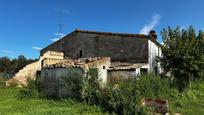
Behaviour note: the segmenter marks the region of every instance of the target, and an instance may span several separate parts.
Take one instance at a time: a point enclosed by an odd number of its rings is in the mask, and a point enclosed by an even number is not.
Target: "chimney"
[[[153,30],[152,29],[149,33],[149,35],[152,39],[157,40],[157,35],[155,31]]]

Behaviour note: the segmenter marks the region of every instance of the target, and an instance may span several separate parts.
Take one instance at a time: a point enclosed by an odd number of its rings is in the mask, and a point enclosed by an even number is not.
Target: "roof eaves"
[[[121,33],[107,32],[100,32],[96,31],[82,30],[77,29],[74,31],[82,33],[90,33],[95,34],[108,35],[112,35],[123,36],[132,37],[143,38],[147,38],[148,36],[144,34],[133,34],[125,33]]]

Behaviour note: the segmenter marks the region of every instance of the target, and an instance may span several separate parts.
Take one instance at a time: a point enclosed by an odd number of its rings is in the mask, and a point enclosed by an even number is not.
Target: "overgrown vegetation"
[[[165,99],[169,98],[170,94],[171,94],[171,90],[169,82],[165,79],[163,79],[159,76],[152,74],[148,74],[150,75],[144,75],[140,76],[139,80],[136,80],[135,83],[136,84],[138,85],[138,90],[140,91],[140,95],[143,97],[150,98],[156,98]]]
[[[59,82],[59,86],[60,90],[59,88],[60,92],[59,90],[60,93],[58,98],[62,98],[66,97],[76,100],[80,101],[82,96],[82,86],[83,82],[82,79],[76,76],[69,76],[65,77],[61,77],[60,81]]]
[[[192,115],[200,114],[204,113],[203,106],[204,108],[204,85],[203,81],[197,82],[193,82],[191,88],[186,89],[181,93],[175,89],[169,87],[168,82],[154,75],[147,75],[145,76],[141,76],[139,80],[128,81],[120,82],[116,85],[113,84],[103,90],[101,89],[95,90],[96,93],[88,93],[92,96],[88,96],[88,98],[83,98],[84,100],[88,100],[90,101],[79,102],[69,98],[57,100],[42,98],[29,98],[30,93],[22,93],[26,95],[26,96],[19,99],[19,94],[24,88],[0,88],[0,114],[37,114],[35,115],[42,114],[53,114],[66,115],[67,113],[72,114],[107,114],[103,112],[106,111],[110,113],[125,114],[123,113],[130,114],[150,114],[148,109],[142,106],[140,100],[141,99],[146,97],[168,99],[170,106],[170,110],[169,108],[170,113],[178,112],[182,114],[188,115]],[[28,88],[24,87],[28,90],[25,92],[32,92],[38,88]],[[94,97],[98,97],[99,101],[92,98]],[[153,87],[147,87],[151,85]],[[94,86],[93,89],[97,89]],[[147,91],[144,89],[148,88]],[[90,91],[94,92],[94,90]],[[171,90],[165,90],[170,89]]]
[[[0,77],[0,88],[4,88],[6,84],[5,83],[5,79],[2,77]]]
[[[129,114],[140,115],[151,114],[151,110],[148,108],[142,105],[141,100],[148,98],[161,99],[168,100],[170,104],[169,113],[180,112],[183,114],[199,114],[204,113],[204,78],[203,74],[204,64],[204,36],[203,32],[199,31],[198,36],[192,26],[185,30],[178,27],[175,29],[170,28],[162,30],[162,35],[164,43],[162,50],[163,56],[161,59],[161,63],[166,73],[170,72],[174,79],[172,80],[163,79],[159,76],[152,74],[146,75],[142,75],[137,78],[127,79],[116,79],[111,84],[102,85],[98,79],[96,71],[90,70],[87,76],[83,77],[75,77],[80,75],[66,76],[59,80],[58,89],[59,87],[58,97],[53,97],[54,101],[52,99],[40,98],[39,89],[39,84],[33,80],[29,80],[29,84],[21,89],[11,88],[10,89],[4,88],[5,84],[4,79],[0,79],[0,91],[12,93],[14,92],[15,96],[11,94],[11,96],[6,98],[5,94],[0,95],[0,114],[11,113],[13,109],[9,110],[8,108],[18,108],[15,104],[5,108],[1,105],[5,105],[10,100],[4,101],[8,98],[14,102],[22,104],[25,110],[16,110],[21,114],[65,114],[70,111],[69,109],[73,110],[74,114],[78,113],[80,114],[84,112],[93,114],[107,112],[110,114]],[[33,103],[37,105],[44,103],[45,109],[44,111],[27,103],[31,104]],[[25,111],[30,110],[36,108],[36,111]],[[26,99],[24,104],[22,99]],[[7,71],[6,68],[2,71]],[[51,107],[53,109],[47,109]],[[70,105],[74,104],[74,106]]]
[[[170,87],[170,85],[168,81],[157,76],[153,74],[140,76],[139,79],[118,80],[117,84],[113,83],[114,84],[107,84],[106,87],[101,88],[98,79],[94,73],[90,72],[93,76],[86,77],[83,79],[75,77],[66,79],[63,83],[63,87],[65,87],[66,91],[69,92],[68,98],[65,101],[62,97],[60,100],[53,101],[50,105],[50,107],[53,103],[57,103],[53,106],[57,106],[65,109],[65,105],[69,105],[73,109],[70,103],[80,103],[76,105],[84,106],[89,105],[94,107],[98,106],[96,111],[99,112],[103,111],[103,113],[107,112],[111,114],[136,114],[140,115],[151,114],[149,108],[144,107],[141,102],[142,99],[147,98],[155,98],[166,99],[170,101],[170,107],[169,111],[172,113],[175,112],[179,112],[183,113],[188,114],[188,112],[192,113],[195,110],[188,111],[182,108],[187,107],[187,108],[191,107],[191,103],[194,103],[194,106],[198,105],[203,106],[200,102],[204,102],[203,97],[204,88],[203,82],[198,84],[194,83],[193,84],[191,89],[187,89],[181,93],[175,89]],[[40,98],[38,90],[38,83],[33,80],[29,80],[28,85],[20,89],[13,88],[8,90],[13,90],[15,93],[15,97],[11,97],[20,104],[25,104],[21,102],[32,103],[31,100],[40,101],[40,103],[46,103],[52,100],[52,99],[47,100],[46,98]],[[47,113],[48,111],[52,113],[58,112],[62,115],[64,113],[60,111],[49,110],[42,113]],[[0,112],[5,113],[6,111],[1,110]],[[38,108],[37,113],[40,111],[43,112]],[[202,111],[201,107],[198,111]],[[60,107],[61,103],[64,106]],[[6,91],[6,89],[4,90],[1,91]],[[76,113],[79,111],[75,111]],[[22,100],[22,102],[19,101]],[[95,109],[92,110],[95,111]]]
[[[170,107],[171,111],[173,112],[177,112],[181,113],[185,115],[200,115],[204,113],[204,82],[202,81],[198,81],[200,82],[194,82],[192,83],[192,87],[184,90],[184,91],[180,93],[175,91],[173,95],[171,95],[175,97],[171,100]]]
[[[136,79],[122,80],[118,80],[117,84],[108,84],[104,87],[101,87],[98,78],[94,73],[93,71],[89,73],[93,76],[85,76],[83,80],[79,80],[73,79],[71,78],[69,82],[63,82],[68,84],[64,85],[65,86],[67,90],[65,91],[74,95],[68,95],[69,98],[76,100],[81,100],[85,103],[89,105],[93,105],[100,106],[103,111],[105,112],[120,114],[140,114],[138,115],[150,114],[147,108],[142,105],[141,100],[145,98],[161,98],[165,99],[170,98],[170,94],[172,93],[169,83],[165,80],[161,79],[160,77],[153,74],[140,76],[140,79]],[[77,90],[82,91],[80,94]],[[77,92],[78,96],[75,96],[76,92]],[[82,83],[82,85],[78,84]],[[73,89],[77,89],[75,90],[71,90]],[[81,99],[78,98],[81,97]]]
[[[23,100],[18,98],[19,92],[21,89],[12,87],[13,88],[0,88],[0,115],[70,115],[68,114],[75,115],[88,115],[92,114],[94,115],[98,115],[107,114],[102,112],[101,112],[99,107],[86,105],[87,104],[80,103],[76,101],[70,100],[69,99],[57,100],[42,98],[29,98],[23,99]]]
[[[39,85],[37,81],[36,80],[28,79],[27,82],[28,83],[27,86],[25,86],[19,90],[19,93],[18,98],[21,99],[37,98],[41,97],[40,96],[39,91]]]
[[[162,38],[163,38],[162,53],[163,56],[161,60],[161,64],[165,72],[170,72],[174,78],[173,83],[174,81],[174,86],[175,86],[181,91],[185,89],[186,87],[190,86],[191,81],[194,81],[201,78],[202,77],[201,72],[203,71],[204,67],[204,33],[200,30],[198,34],[196,34],[195,29],[191,26],[187,29],[182,29],[179,27],[173,29],[169,27],[161,32]]]

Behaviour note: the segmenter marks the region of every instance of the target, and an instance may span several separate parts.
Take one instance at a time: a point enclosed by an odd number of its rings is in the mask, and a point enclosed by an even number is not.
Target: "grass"
[[[177,98],[176,101],[175,101],[171,103],[171,107],[172,111],[182,113],[180,114],[187,115],[204,115],[204,82],[200,82],[196,83],[193,83],[192,88],[187,89],[186,91],[179,95],[181,96]],[[178,104],[179,103],[181,104]]]
[[[45,115],[49,114],[50,115],[78,115],[76,114],[87,115],[92,114],[97,115],[101,115],[103,114],[98,107],[94,106],[89,106],[85,104],[72,101],[73,100],[64,100],[60,101],[44,99],[33,99],[35,98],[29,99],[24,99],[22,100],[17,98],[17,97],[19,90],[20,89],[14,88],[0,88],[0,115]]]
[[[101,112],[100,108],[95,106],[90,106],[85,104],[70,100],[61,100],[61,101],[46,99],[33,98],[29,99],[19,99],[18,97],[19,89],[17,88],[1,88],[0,86],[0,115],[52,115],[75,115],[79,114],[84,115],[101,115],[106,113]],[[179,93],[176,96],[175,100],[168,101],[170,102],[170,111],[173,113],[180,113],[183,115],[204,115],[204,82],[196,82],[198,83],[193,83],[192,87],[188,89],[186,89],[183,93]]]

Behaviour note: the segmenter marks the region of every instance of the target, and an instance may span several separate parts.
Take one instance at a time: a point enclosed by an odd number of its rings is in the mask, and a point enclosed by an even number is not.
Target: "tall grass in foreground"
[[[69,87],[65,89],[70,89],[70,87],[71,86],[77,86],[77,87],[81,86],[81,88],[79,88],[82,92],[77,94],[79,95],[77,96],[67,96],[70,97],[81,97],[80,101],[81,100],[86,103],[90,105],[96,105],[100,107],[104,112],[108,112],[111,114],[115,113],[118,114],[136,114],[141,115],[150,114],[147,108],[142,105],[141,100],[145,98],[157,98],[168,99],[171,92],[170,86],[167,81],[160,78],[160,77],[153,74],[149,74],[151,75],[143,75],[138,79],[135,78],[129,79],[118,80],[117,82],[108,84],[105,87],[101,88],[97,77],[96,76],[86,77],[82,80],[77,80],[79,81],[83,81],[82,85],[76,85],[79,84],[75,82],[76,76],[69,80],[73,80],[73,82],[65,82],[68,84],[63,86],[69,86]],[[68,91],[70,95],[73,90],[68,90]],[[75,94],[76,91],[74,90],[73,94]],[[76,88],[71,88],[72,89],[78,89]],[[75,83],[75,85],[72,84]]]
[[[100,115],[104,114],[106,113],[102,113],[99,107],[94,106],[90,106],[86,104],[80,103],[69,99],[57,100],[41,98],[26,98],[20,99],[18,98],[19,92],[22,89],[12,87],[10,88],[0,88],[0,115],[91,115],[89,114]]]
[[[0,88],[4,88],[6,84],[5,83],[5,79],[4,78],[0,76]]]
[[[169,100],[170,107],[169,110],[172,113],[176,112],[180,112],[184,114],[195,114],[204,113],[204,81],[193,83],[191,88],[187,89],[180,93],[176,88],[171,87],[168,81],[157,76],[153,74],[148,75],[142,75],[137,79],[118,80],[116,83],[111,83],[104,87],[103,88],[99,87],[99,82],[97,77],[92,77],[83,79],[83,81],[70,78],[68,82],[64,82],[63,86],[69,86],[68,88],[64,87],[70,94],[66,97],[57,100],[54,98],[52,99],[40,98],[39,93],[32,93],[38,91],[36,82],[30,82],[30,85],[22,89],[10,88],[5,88],[0,90],[0,114],[7,113],[11,113],[11,115],[15,111],[20,114],[80,114],[84,113],[89,114],[105,114],[106,111],[110,114],[131,114],[140,115],[151,114],[148,108],[144,107],[141,102],[142,99],[147,98],[154,98],[165,99]],[[19,99],[19,91],[21,96],[21,99]],[[76,96],[69,96],[73,93]],[[77,81],[81,81],[79,85]],[[81,94],[78,90],[77,92],[76,89],[81,91]]]

